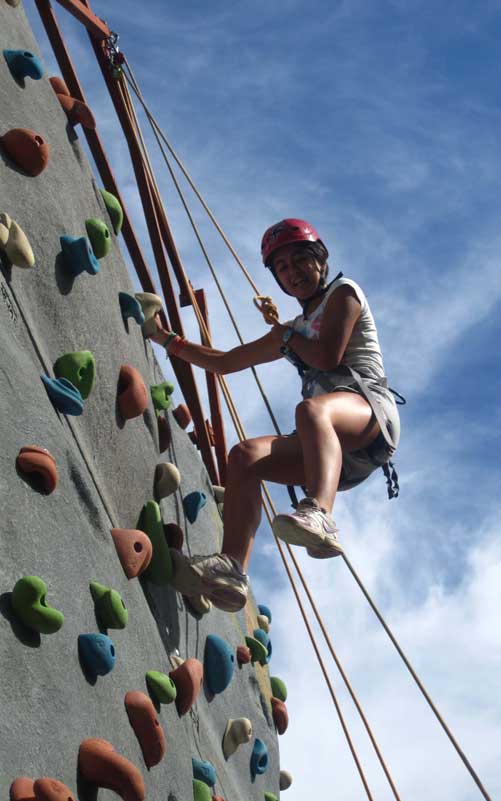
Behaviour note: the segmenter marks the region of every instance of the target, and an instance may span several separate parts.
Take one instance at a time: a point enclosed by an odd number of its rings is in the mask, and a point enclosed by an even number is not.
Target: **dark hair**
[[[322,266],[326,265],[329,254],[327,249],[321,240],[317,240],[316,242],[309,242],[307,241],[294,243],[297,248],[302,250],[310,255],[318,261]],[[276,251],[270,255],[266,264],[273,272],[274,270],[274,260]]]

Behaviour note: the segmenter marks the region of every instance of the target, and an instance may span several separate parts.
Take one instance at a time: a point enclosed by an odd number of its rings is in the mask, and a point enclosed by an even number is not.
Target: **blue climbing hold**
[[[65,378],[59,378],[55,379],[43,374],[42,373],[41,378],[44,384],[49,397],[56,409],[64,414],[76,416],[81,415],[84,407],[84,403],[80,392],[70,381]]]
[[[74,237],[67,235],[61,235],[60,241],[64,263],[69,272],[76,276],[85,271],[94,276],[99,270],[99,263],[93,252],[89,241],[85,236],[79,237]]]
[[[122,316],[124,322],[131,317],[141,326],[145,321],[145,317],[139,302],[134,296],[124,292],[119,292],[119,300]]]
[[[235,665],[235,655],[234,651],[225,640],[215,634],[209,634],[206,639],[204,654],[204,675],[209,689],[211,693],[216,694],[223,692],[229,685],[233,676]]]
[[[216,772],[214,767],[211,762],[202,760],[196,758],[192,758],[193,775],[195,779],[203,782],[210,787],[214,786],[216,782]]]
[[[263,741],[256,737],[252,751],[250,763],[251,776],[254,779],[256,775],[264,774],[268,767],[269,760],[267,747]]]
[[[41,79],[43,75],[43,68],[40,59],[32,52],[24,50],[10,50],[4,49],[3,54],[12,75],[18,80],[22,80],[29,77],[35,80]]]
[[[78,638],[78,648],[80,659],[84,666],[85,670],[89,675],[94,677],[106,675],[112,670],[115,664],[115,650],[112,640],[107,636],[103,634],[93,634],[81,634]]]
[[[267,617],[270,623],[272,622],[272,615],[270,610],[268,606],[264,604],[260,604],[259,603],[258,608],[259,613]]]
[[[184,512],[190,523],[194,523],[196,520],[200,511],[206,504],[206,496],[203,492],[195,491],[190,493],[184,497],[183,502]]]
[[[254,638],[263,644],[267,650],[267,657],[265,661],[266,665],[269,662],[272,654],[272,646],[270,638],[268,634],[262,629],[255,629],[253,633]]]

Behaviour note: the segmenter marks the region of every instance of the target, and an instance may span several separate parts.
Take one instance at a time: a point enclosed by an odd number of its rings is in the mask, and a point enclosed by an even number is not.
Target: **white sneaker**
[[[248,579],[237,560],[225,554],[218,553],[206,556],[196,556],[189,558],[180,551],[170,549],[174,572],[171,582],[175,589],[187,597],[202,595],[209,599],[217,608],[231,612],[237,611],[245,605],[247,599]]]
[[[343,553],[343,549],[337,538],[338,529],[332,517],[320,507],[316,499],[307,497],[300,501],[295,511],[291,514],[280,514],[274,518],[272,526],[274,534],[280,539],[290,544],[300,545],[306,547],[308,554],[314,558],[328,558],[337,556]]]

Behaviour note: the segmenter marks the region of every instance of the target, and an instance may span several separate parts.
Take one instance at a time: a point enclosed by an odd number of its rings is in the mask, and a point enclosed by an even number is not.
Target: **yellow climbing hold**
[[[0,248],[5,252],[8,259],[13,265],[22,268],[30,268],[34,266],[35,260],[33,252],[27,237],[18,223],[11,219],[7,213],[0,213]]]

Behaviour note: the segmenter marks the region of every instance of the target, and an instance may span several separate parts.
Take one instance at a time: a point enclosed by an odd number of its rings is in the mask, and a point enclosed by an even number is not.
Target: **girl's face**
[[[278,279],[286,291],[299,300],[305,300],[317,291],[322,271],[321,265],[313,256],[295,243],[282,246],[276,252],[273,262],[274,271]]]

